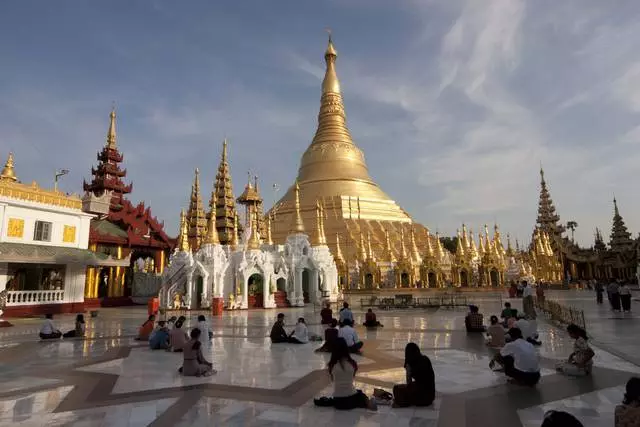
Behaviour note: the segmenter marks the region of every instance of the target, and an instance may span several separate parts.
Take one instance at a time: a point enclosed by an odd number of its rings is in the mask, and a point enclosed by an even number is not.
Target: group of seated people
[[[361,391],[356,389],[354,385],[354,379],[358,369],[356,361],[352,358],[346,341],[339,336],[332,345],[331,356],[328,366],[328,372],[333,384],[334,389],[332,397],[322,397],[314,400],[315,406],[332,407],[342,410],[348,410],[356,408],[367,408],[371,410],[377,410],[377,403],[376,398],[370,398]],[[382,400],[393,400],[393,407],[426,406],[431,405],[435,399],[435,374],[430,359],[421,353],[419,347],[414,343],[408,343],[405,349],[405,357],[406,383],[393,386],[393,394],[378,389],[378,397]]]
[[[467,332],[487,332],[487,344],[493,347],[502,347],[505,342],[509,342],[513,339],[507,331],[513,328],[519,328],[524,339],[533,345],[538,346],[542,343],[538,340],[537,323],[535,319],[523,316],[517,317],[517,310],[511,308],[511,304],[507,302],[504,309],[501,314],[503,322],[499,322],[497,316],[491,316],[489,329],[485,327],[483,315],[479,312],[479,308],[474,305],[469,305],[469,312],[465,318],[465,325]]]
[[[42,340],[58,339],[62,338],[82,338],[85,334],[85,322],[83,314],[77,314],[75,324],[75,328],[63,334],[59,329],[57,329],[53,321],[53,315],[49,313],[45,315],[45,320],[40,329],[39,336]]]

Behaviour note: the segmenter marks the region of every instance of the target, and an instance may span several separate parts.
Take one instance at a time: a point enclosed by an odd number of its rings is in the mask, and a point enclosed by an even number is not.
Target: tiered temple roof
[[[542,167],[540,170],[541,182],[541,186],[538,207],[537,225],[550,235],[550,236],[560,238],[565,229],[563,225],[559,224],[560,218],[556,211],[555,207],[546,183]]]
[[[228,158],[228,144],[226,138],[223,143],[223,148],[214,186],[214,191],[216,195],[215,202],[216,227],[221,244],[226,245],[237,241],[237,213]],[[213,196],[210,203],[210,209],[209,216],[213,212]]]
[[[631,234],[628,230],[622,217],[619,212],[617,201],[614,197],[613,201],[614,205],[614,213],[609,245],[610,245],[612,251],[617,252],[628,250],[634,246],[634,242],[631,238]]]
[[[192,185],[189,208],[188,208],[186,220],[188,225],[188,235],[190,246],[193,250],[197,250],[200,246],[206,234],[207,222],[200,190],[199,170],[197,167],[195,170],[194,182]]]

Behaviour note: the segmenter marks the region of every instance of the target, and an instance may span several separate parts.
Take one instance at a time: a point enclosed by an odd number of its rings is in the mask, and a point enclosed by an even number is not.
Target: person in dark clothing
[[[421,354],[420,350],[417,344],[411,342],[406,345],[405,350],[405,358],[406,384],[400,384],[393,387],[394,407],[422,406],[428,406],[432,404],[435,399],[435,374],[430,359],[426,356]]]
[[[576,418],[572,415],[564,411],[556,411],[552,410],[545,413],[543,421],[541,427],[583,427],[583,424]]]
[[[620,298],[619,292],[620,286],[617,281],[613,280],[608,286],[607,289],[608,297],[613,311],[620,311],[621,307]]]
[[[479,312],[479,308],[474,305],[469,305],[469,312],[465,318],[465,325],[467,332],[485,332],[486,328],[483,323],[483,315]]]
[[[374,312],[373,312],[371,308],[369,308],[365,316],[365,321],[363,325],[368,328],[383,327],[383,325],[378,321],[376,316]]]
[[[328,302],[320,312],[321,320],[321,325],[326,325],[330,324],[333,318],[332,313],[332,311]]]
[[[316,352],[332,352],[333,345],[335,341],[338,337],[338,328],[337,330],[338,323],[336,319],[331,319],[330,327],[325,330],[325,337],[323,345],[319,348],[314,351]]]
[[[285,343],[289,342],[289,337],[286,332],[284,328],[284,319],[285,315],[282,313],[277,314],[277,320],[273,326],[270,334],[270,338],[272,343]]]
[[[595,286],[596,295],[597,299],[597,304],[602,304],[603,302],[604,285],[599,281],[598,281]]]

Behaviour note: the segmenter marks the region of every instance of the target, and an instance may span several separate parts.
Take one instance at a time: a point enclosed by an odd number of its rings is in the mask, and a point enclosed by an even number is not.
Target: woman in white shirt
[[[328,371],[334,386],[333,397],[322,397],[313,401],[316,406],[331,406],[341,410],[348,410],[356,408],[367,408],[373,410],[377,410],[377,405],[374,399],[370,399],[360,390],[356,390],[354,384],[354,380],[358,367],[357,363],[351,358],[346,341],[342,338],[337,338],[332,347],[332,351],[331,358],[328,364]]]
[[[39,335],[41,339],[57,339],[61,338],[62,334],[55,326],[53,322],[53,314],[45,314],[45,321],[42,326]]]
[[[304,318],[300,317],[294,329],[289,338],[289,342],[297,344],[305,344],[309,342],[308,331]]]
[[[619,288],[619,292],[620,300],[623,312],[627,312],[631,311],[631,292],[630,288],[627,283],[623,283]]]
[[[534,386],[539,382],[540,376],[540,370],[538,356],[532,344],[523,339],[521,330],[517,328],[513,328],[508,331],[512,341],[506,344],[494,360],[501,364],[504,368],[505,375],[509,377],[515,382],[523,385]]]

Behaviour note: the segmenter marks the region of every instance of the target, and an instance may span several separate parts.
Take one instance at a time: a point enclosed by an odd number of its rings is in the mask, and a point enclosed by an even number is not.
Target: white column
[[[295,271],[294,292],[294,304],[292,305],[299,306],[304,306],[303,286],[302,288],[303,276],[303,269],[297,267]]]
[[[247,309],[248,307],[248,281],[249,277],[244,277],[244,275],[243,274],[242,281],[242,285],[241,283],[242,289],[242,299],[243,297],[242,303],[242,307],[240,308]]]
[[[311,303],[315,303],[319,301],[318,281],[319,277],[319,273],[317,269],[313,269],[310,274],[309,299]]]
[[[9,279],[8,272],[8,263],[0,263],[0,291],[4,290],[6,288],[6,284]]]

